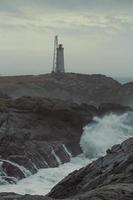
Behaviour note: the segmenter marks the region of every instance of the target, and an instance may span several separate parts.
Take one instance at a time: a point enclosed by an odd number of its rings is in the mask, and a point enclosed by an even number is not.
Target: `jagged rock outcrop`
[[[130,138],[121,144],[115,145],[110,149],[107,150],[107,154],[105,156],[98,159],[85,167],[75,171],[70,174],[63,180],[54,187],[49,194],[44,197],[42,196],[35,196],[25,195],[25,196],[9,193],[0,193],[0,200],[17,200],[15,199],[22,200],[56,200],[54,199],[61,200],[61,199],[68,200],[125,200],[133,200],[133,138]]]
[[[113,200],[111,199],[119,200],[123,200],[127,199],[129,200],[133,199],[133,138],[131,138],[121,143],[123,144],[113,146],[111,149],[107,150],[107,154],[103,157],[102,157],[88,165],[88,166],[81,169],[77,171],[75,171],[69,175],[52,189],[48,196],[55,199],[62,199],[85,200],[92,200],[96,199],[101,200]]]
[[[0,164],[2,169],[3,169],[2,173],[6,175],[5,179],[10,181],[11,177],[14,177],[11,182],[25,177],[31,173],[35,173],[39,168],[55,167],[62,163],[70,161],[71,156],[69,155],[75,156],[82,152],[79,145],[80,138],[83,130],[81,129],[92,120],[94,114],[97,110],[95,107],[86,105],[85,104],[81,105],[75,104],[71,102],[66,102],[59,100],[53,100],[42,98],[23,97],[18,99],[8,101],[8,105],[5,109],[0,112]]]
[[[133,109],[131,107],[127,106],[123,106],[119,104],[108,103],[104,103],[102,104],[98,107],[98,111],[99,115],[105,115],[107,113],[112,113],[110,112],[120,114],[124,112],[133,111]]]
[[[85,125],[93,121],[93,116],[104,114],[110,111],[119,112],[117,111],[126,112],[131,108],[113,104],[107,104],[101,105],[98,109],[91,105],[83,104],[79,105],[70,101],[65,101],[54,99],[53,100],[44,98],[34,97],[22,97],[17,99],[11,100],[3,99],[2,108],[3,108],[0,112],[0,162],[1,172],[3,177],[2,181],[14,182],[27,176],[31,174],[36,173],[38,169],[43,168],[52,167],[56,167],[62,163],[69,162],[71,157],[71,156],[75,156],[81,153],[81,149],[79,144],[82,132]]]

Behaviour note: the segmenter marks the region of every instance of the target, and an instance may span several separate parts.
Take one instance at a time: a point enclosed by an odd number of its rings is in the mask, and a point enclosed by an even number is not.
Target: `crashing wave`
[[[133,136],[133,113],[129,112],[130,113],[127,113],[120,115],[113,114],[107,115],[102,118],[95,117],[93,122],[92,124],[88,124],[84,129],[84,132],[81,138],[80,145],[82,149],[85,156],[91,158],[96,158],[105,154],[106,150],[115,144],[118,144],[129,138]]]

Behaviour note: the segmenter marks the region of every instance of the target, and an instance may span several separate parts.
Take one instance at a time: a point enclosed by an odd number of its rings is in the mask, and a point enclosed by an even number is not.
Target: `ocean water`
[[[89,124],[85,127],[84,128],[84,132],[81,138],[80,143],[81,147],[83,151],[83,154],[71,159],[71,161],[56,168],[52,168],[42,169],[38,171],[35,175],[31,175],[20,181],[15,184],[8,184],[0,185],[0,192],[14,192],[19,194],[44,195],[48,193],[56,184],[66,176],[73,171],[85,166],[100,156],[105,154],[107,149],[111,147],[112,145],[120,143],[126,139],[130,137],[133,137],[133,113],[129,112],[121,115],[117,115],[113,114],[107,115],[102,118],[95,117],[93,123]],[[71,157],[69,150],[68,152],[70,156]],[[66,148],[65,145],[64,148]]]
[[[114,77],[114,79],[123,84],[131,82],[133,82],[133,77]]]

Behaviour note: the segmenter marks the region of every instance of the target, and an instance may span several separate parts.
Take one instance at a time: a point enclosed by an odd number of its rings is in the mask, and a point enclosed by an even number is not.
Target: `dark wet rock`
[[[84,105],[79,105],[71,102],[67,102],[59,100],[52,100],[43,98],[35,97],[22,97],[22,98],[11,100],[9,106],[6,111],[0,111],[0,158],[3,163],[3,169],[7,176],[4,178],[10,177],[14,177],[18,179],[24,178],[23,170],[28,170],[32,173],[38,172],[36,171],[41,168],[53,167],[57,167],[60,163],[64,163],[70,161],[70,155],[66,152],[65,147],[74,156],[78,155],[81,151],[79,144],[80,139],[83,129],[84,125],[92,121],[93,116],[97,109],[92,106]],[[11,163],[17,164],[21,166],[25,168],[21,170],[16,166]],[[12,163],[7,162],[11,161]]]
[[[104,115],[106,113],[107,114],[108,113],[112,113],[110,112],[115,113],[119,113],[120,114],[124,112],[133,111],[133,109],[128,106],[124,106],[119,104],[108,103],[104,103],[102,104],[98,107],[98,111],[100,115]]]
[[[50,198],[41,196],[37,196],[33,195],[35,196],[26,195],[24,196],[12,193],[1,193],[0,196],[0,200],[53,200]]]
[[[5,179],[6,178],[7,180],[7,177],[12,177],[16,178],[16,181],[18,180],[26,177],[22,170],[12,163],[8,161],[3,161],[3,164],[1,166],[3,170],[1,171],[4,172],[6,175]],[[11,179],[14,180],[15,180],[15,179]]]
[[[133,200],[133,185],[129,183],[127,184],[114,184],[98,188],[99,189],[95,189],[89,192],[87,192],[82,195],[80,195],[74,198],[71,199],[74,200]]]
[[[133,107],[133,82],[129,82],[131,83],[127,83],[122,86],[118,92],[117,97],[117,101],[120,102],[122,103],[120,104],[127,105]]]
[[[52,189],[48,196],[55,199],[67,199],[65,198],[76,200],[82,199],[83,200],[89,199],[108,200],[114,199],[118,200],[133,199],[133,138],[130,138],[121,144],[113,146],[110,150],[108,150],[106,155],[93,162],[86,167],[82,168],[79,170],[74,172],[69,175]]]

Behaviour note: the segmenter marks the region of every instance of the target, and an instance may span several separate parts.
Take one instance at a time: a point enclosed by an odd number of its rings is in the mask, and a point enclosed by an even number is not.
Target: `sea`
[[[133,77],[114,77],[114,79],[123,84],[130,83],[128,82],[133,82]]]
[[[102,118],[94,117],[93,123],[89,124],[83,128],[84,130],[80,140],[80,145],[82,149],[83,153],[78,156],[73,158],[69,150],[65,147],[66,151],[71,158],[70,162],[65,164],[61,164],[61,161],[58,160],[60,164],[59,167],[54,168],[40,169],[37,173],[33,175],[26,173],[22,167],[18,166],[22,170],[27,174],[27,177],[19,181],[15,184],[4,183],[0,185],[0,192],[13,192],[19,194],[44,195],[48,193],[55,185],[71,172],[87,165],[101,156],[105,155],[107,149],[111,148],[114,144],[118,144],[131,137],[133,137],[133,113],[129,112],[121,115],[111,114],[107,115]],[[60,158],[56,155],[58,159]]]

